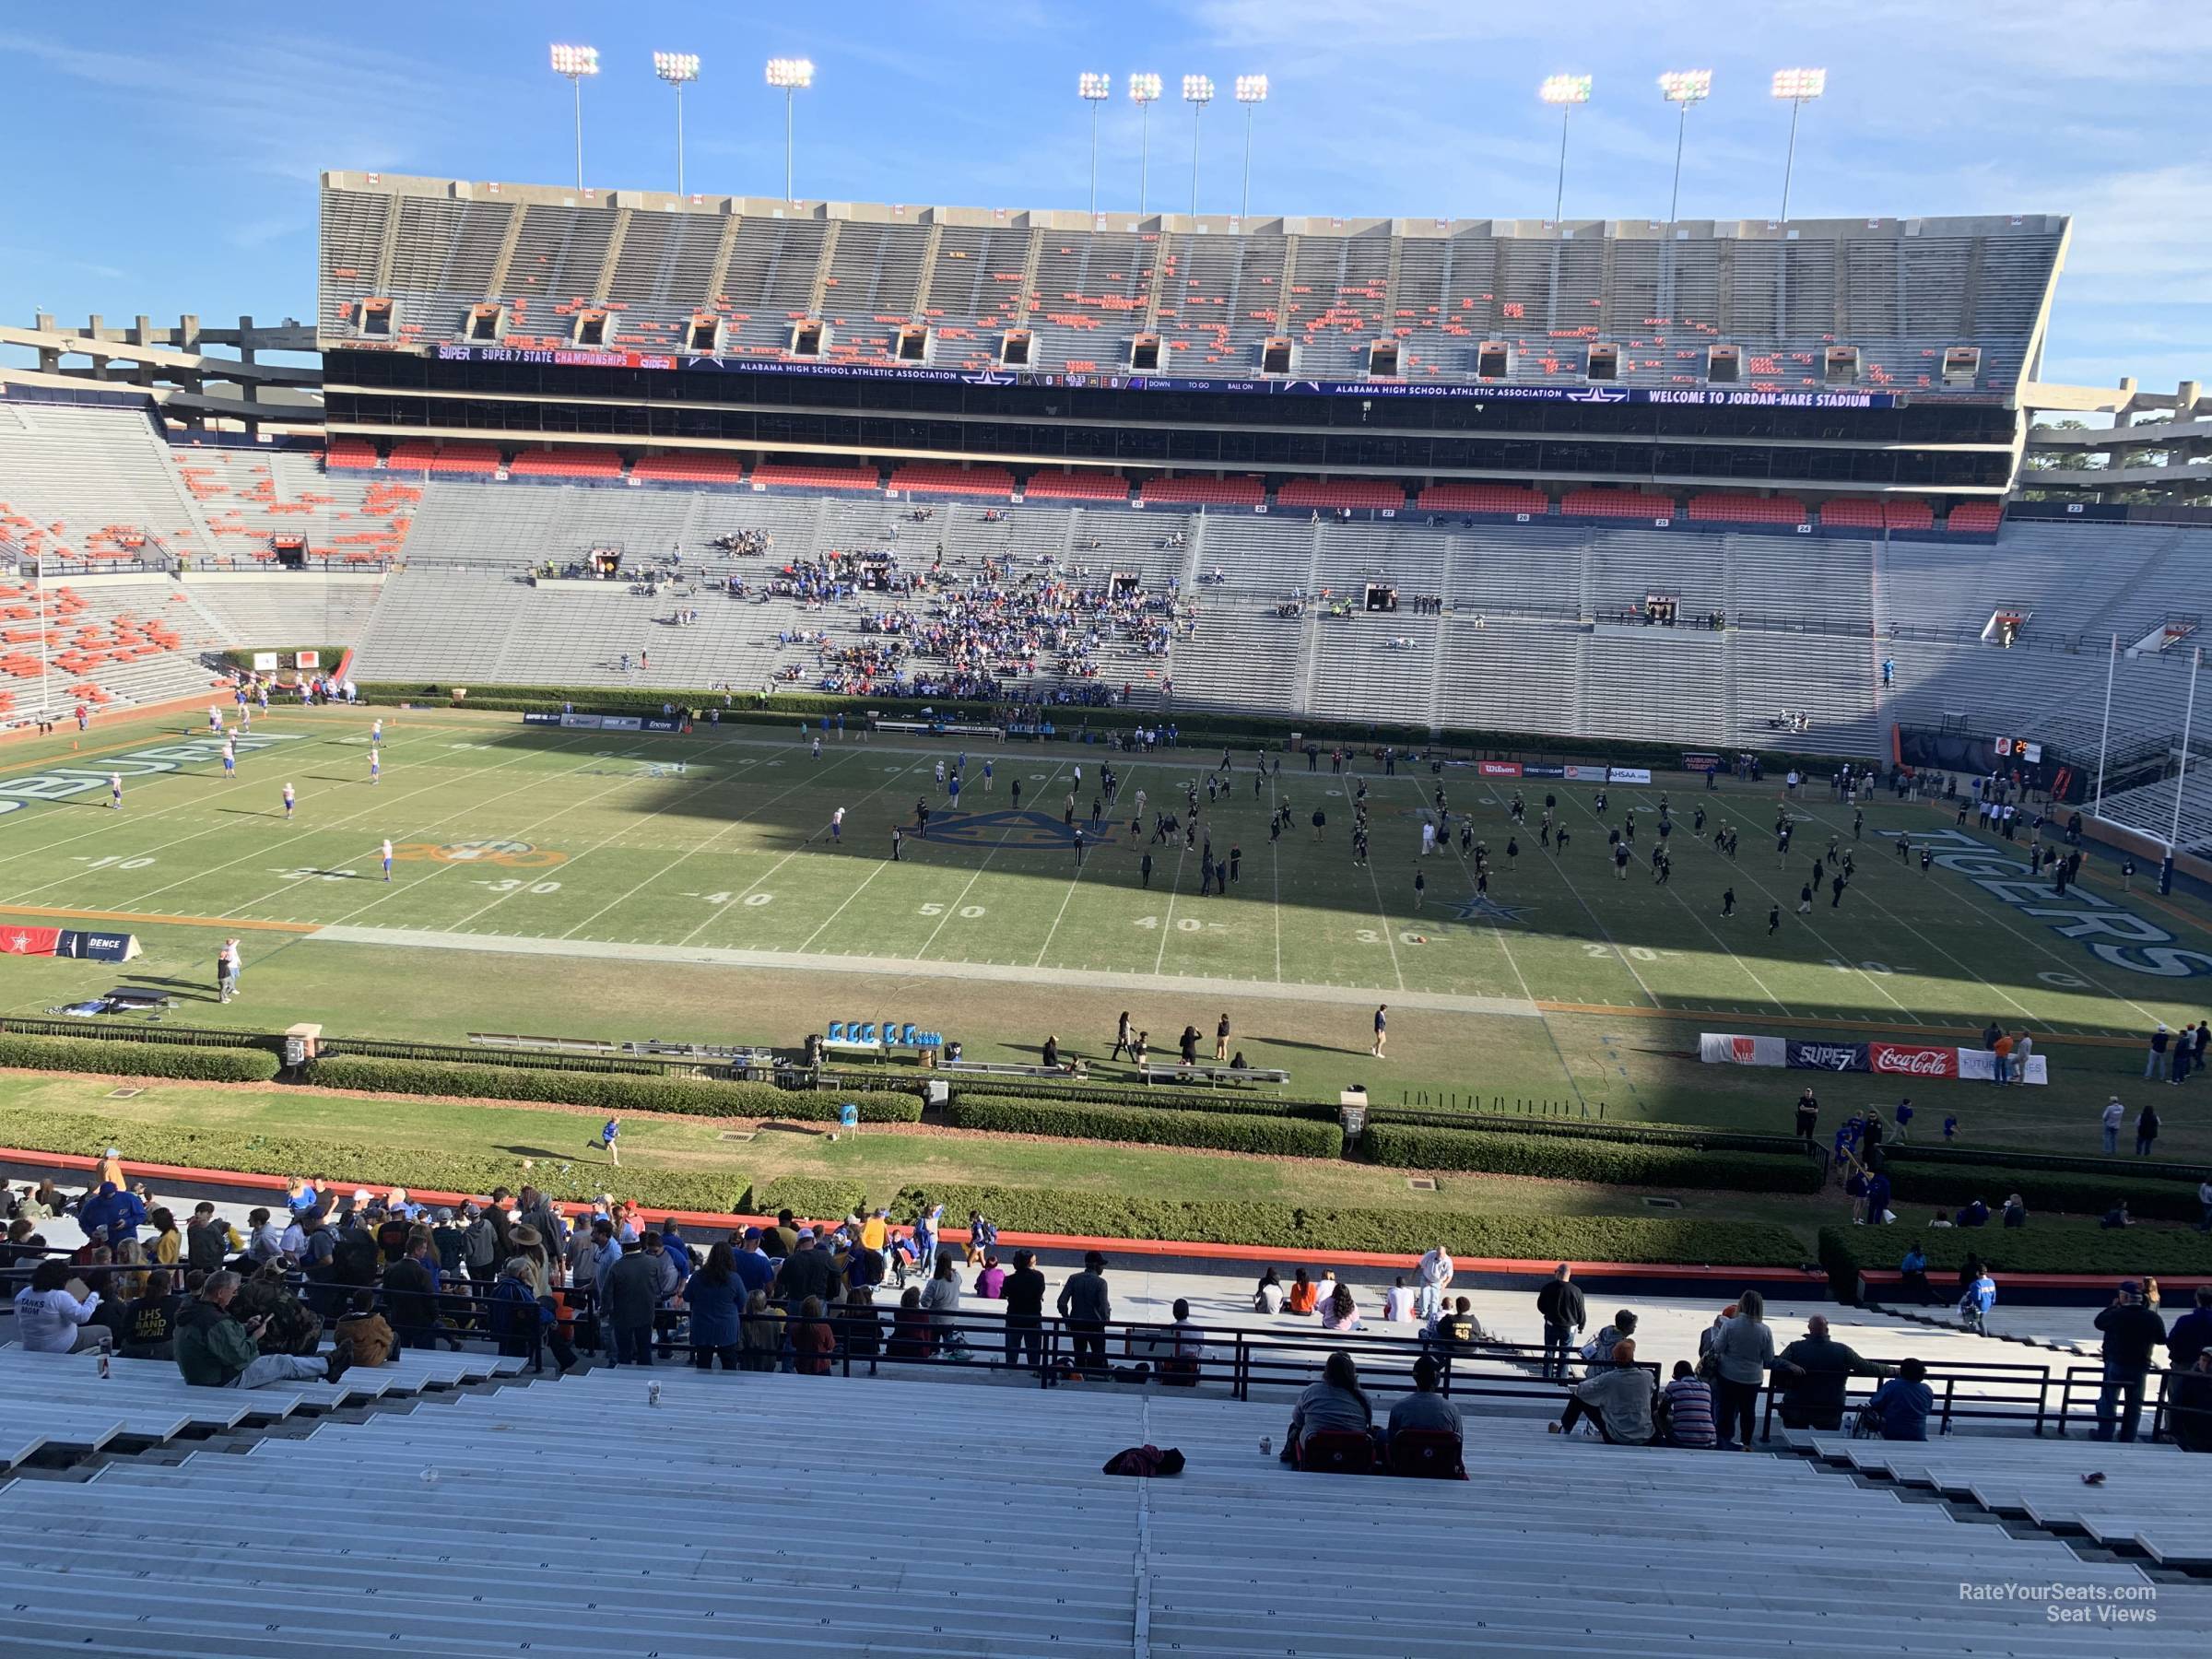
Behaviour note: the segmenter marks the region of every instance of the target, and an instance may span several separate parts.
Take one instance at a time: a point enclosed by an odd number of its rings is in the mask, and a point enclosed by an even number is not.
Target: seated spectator
[[[1280,1312],[1285,1303],[1285,1295],[1277,1273],[1272,1266],[1264,1271],[1253,1294],[1253,1312],[1272,1316]]]
[[[233,1308],[232,1318],[253,1329],[262,1353],[309,1356],[318,1348],[324,1321],[291,1292],[286,1279],[287,1263],[281,1258],[265,1265],[235,1290],[234,1302],[227,1301],[225,1307]]]
[[[1638,1316],[1631,1311],[1623,1309],[1618,1312],[1613,1322],[1601,1328],[1598,1334],[1582,1347],[1582,1357],[1594,1370],[1608,1362],[1608,1358],[1621,1340],[1633,1336],[1638,1327]]]
[[[799,1375],[826,1376],[831,1373],[836,1345],[835,1334],[826,1316],[825,1305],[820,1297],[810,1295],[804,1300],[790,1325],[790,1337],[794,1355],[794,1368]]]
[[[121,1336],[121,1353],[130,1359],[173,1359],[174,1324],[183,1300],[176,1293],[173,1275],[167,1269],[158,1269],[148,1275],[145,1293],[131,1303],[125,1311]]]
[[[1385,1442],[1407,1432],[1446,1432],[1457,1441],[1465,1437],[1459,1407],[1438,1390],[1442,1369],[1431,1356],[1422,1355],[1414,1363],[1415,1392],[1402,1395],[1394,1405],[1388,1418]]]
[[[2007,1197],[2002,1212],[2002,1225],[2006,1228],[2023,1228],[2028,1222],[2028,1210],[2022,1196],[2017,1193]]]
[[[998,1300],[1002,1295],[1006,1274],[995,1254],[985,1254],[982,1259],[983,1265],[974,1286],[974,1293],[986,1300]]]
[[[1352,1332],[1364,1328],[1358,1311],[1352,1291],[1348,1286],[1338,1284],[1321,1307],[1321,1327],[1326,1331]]]
[[[852,1288],[837,1311],[836,1327],[838,1338],[854,1365],[865,1361],[873,1374],[882,1351],[882,1326],[873,1300],[873,1288],[864,1284]]]
[[[744,1371],[771,1373],[776,1370],[783,1341],[783,1315],[770,1304],[766,1289],[756,1288],[748,1292],[741,1323],[740,1357]],[[908,1292],[918,1307],[919,1290]]]
[[[1469,1353],[1477,1347],[1491,1339],[1472,1313],[1469,1298],[1460,1296],[1448,1310],[1441,1306],[1436,1320],[1426,1335],[1433,1346],[1447,1355]]]
[[[29,1351],[65,1354],[110,1347],[112,1334],[94,1322],[102,1298],[95,1290],[81,1301],[66,1288],[71,1277],[69,1263],[60,1258],[47,1257],[34,1268],[29,1283],[14,1296],[16,1338]]]
[[[1653,1390],[1649,1377],[1634,1364],[1636,1347],[1633,1337],[1623,1337],[1613,1349],[1608,1368],[1597,1371],[1570,1390],[1571,1398],[1559,1420],[1549,1426],[1549,1432],[1566,1434],[1583,1417],[1589,1417],[1603,1439],[1611,1443],[1646,1445],[1653,1439]]]
[[[1374,1431],[1371,1406],[1359,1384],[1353,1358],[1343,1350],[1335,1350],[1326,1358],[1321,1380],[1308,1386],[1300,1395],[1287,1431],[1280,1461],[1296,1464],[1300,1445],[1306,1437],[1324,1432],[1346,1432],[1371,1436]]]
[[[1782,1384],[1781,1415],[1785,1427],[1832,1431],[1841,1429],[1848,1378],[1854,1373],[1889,1376],[1894,1368],[1861,1359],[1853,1348],[1830,1337],[1828,1319],[1816,1314],[1807,1321],[1807,1335],[1785,1347],[1777,1357],[1775,1370],[1789,1373]]]
[[[340,1319],[334,1329],[336,1341],[352,1344],[357,1366],[376,1367],[389,1362],[399,1344],[392,1327],[381,1312],[375,1310],[373,1294],[365,1289],[354,1293],[347,1315]]]
[[[1710,1449],[1715,1446],[1717,1438],[1711,1385],[1696,1375],[1687,1360],[1677,1360],[1672,1379],[1661,1393],[1667,1443],[1679,1447]]]
[[[1909,1247],[1900,1264],[1900,1293],[1914,1296],[1923,1306],[1935,1302],[1935,1294],[1927,1277],[1927,1258],[1924,1251],[1915,1242]]]
[[[2176,1369],[2171,1379],[2168,1407],[2172,1438],[2184,1452],[2212,1453],[2212,1349],[2201,1349],[2186,1371]]]
[[[928,1315],[923,1307],[922,1290],[918,1288],[910,1288],[904,1291],[893,1314],[891,1334],[884,1354],[887,1359],[915,1360],[928,1359],[934,1350],[934,1335]]]
[[[174,1342],[175,1360],[186,1383],[196,1386],[254,1389],[283,1382],[314,1381],[337,1382],[355,1358],[350,1346],[340,1342],[327,1358],[311,1358],[280,1352],[263,1355],[256,1350],[270,1315],[264,1313],[242,1324],[229,1311],[242,1285],[239,1275],[227,1269],[209,1275],[197,1296],[178,1317]]]
[[[2100,1218],[2100,1228],[2106,1230],[2115,1230],[2130,1228],[2135,1224],[2126,1202],[2122,1200]]]
[[[1406,1286],[1403,1275],[1394,1277],[1392,1288],[1386,1292],[1383,1317],[1386,1323],[1397,1324],[1414,1318],[1415,1293]]]
[[[1959,1228],[1979,1228],[1986,1225],[1990,1213],[1985,1202],[1977,1197],[1956,1212],[1954,1218],[1955,1225]]]
[[[1864,1414],[1880,1426],[1880,1437],[1887,1441],[1926,1441],[1927,1419],[1934,1406],[1934,1394],[1924,1382],[1925,1367],[1918,1359],[1907,1359],[1900,1366],[1896,1374],[1881,1383],[1864,1409]]]
[[[1318,1304],[1319,1287],[1309,1278],[1306,1270],[1301,1267],[1296,1270],[1284,1311],[1290,1314],[1303,1316],[1314,1314]]]

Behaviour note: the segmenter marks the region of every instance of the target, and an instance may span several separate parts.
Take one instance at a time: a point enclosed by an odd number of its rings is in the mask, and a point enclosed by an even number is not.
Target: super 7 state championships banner
[[[1989,1081],[1994,1077],[1994,1056],[1985,1049],[1893,1042],[1885,1041],[1852,1041],[1710,1033],[1701,1033],[1700,1058],[1705,1063],[1783,1067],[1845,1073],[1869,1073],[1900,1077],[1951,1078]],[[2032,1053],[2025,1062],[2025,1075],[2018,1080],[2035,1085],[2048,1084],[2047,1059]]]

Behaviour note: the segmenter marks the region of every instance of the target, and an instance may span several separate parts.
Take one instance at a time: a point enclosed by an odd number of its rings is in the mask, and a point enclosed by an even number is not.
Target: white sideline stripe
[[[1241,979],[1086,971],[1026,965],[789,952],[772,950],[535,937],[492,938],[445,931],[335,924],[300,937],[322,942],[759,969],[873,974],[1185,994],[1366,1006],[1373,1002],[1374,987],[1276,983]],[[1535,1003],[1524,999],[1394,990],[1397,1006],[1451,1013],[1540,1018]]]

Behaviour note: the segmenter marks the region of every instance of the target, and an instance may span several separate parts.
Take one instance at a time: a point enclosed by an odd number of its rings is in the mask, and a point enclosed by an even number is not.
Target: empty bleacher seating
[[[1951,532],[1982,535],[1994,534],[2000,527],[2003,518],[2002,504],[1993,501],[1962,502],[1950,510],[1946,525]]]
[[[802,464],[765,463],[753,469],[753,481],[761,486],[823,489],[874,490],[881,488],[881,478],[875,467]]]
[[[1031,474],[1023,486],[1025,497],[1035,500],[1126,501],[1131,489],[1127,478],[1117,473],[1087,471],[1041,471]]]
[[[1431,512],[1454,512],[1490,514],[1547,514],[1551,510],[1549,498],[1542,491],[1532,488],[1483,484],[1438,484],[1422,488],[1417,500],[1416,507]]]
[[[641,456],[632,465],[629,476],[641,480],[736,485],[744,479],[743,463],[736,457],[700,452],[678,452]]]
[[[1691,495],[1687,503],[1687,515],[1692,522],[1716,522],[1747,524],[1801,524],[1806,522],[1806,505],[1797,498],[1784,495],[1760,496],[1740,491],[1708,491]]]
[[[1014,485],[1012,474],[1003,467],[987,465],[968,467],[943,465],[912,464],[894,468],[888,484],[889,490],[920,494],[974,496],[1002,500],[1010,498]]]
[[[1673,497],[1648,491],[1616,488],[1587,488],[1571,491],[1560,500],[1559,515],[1571,518],[1633,518],[1643,519],[1672,518],[1678,511]]]
[[[517,452],[507,467],[514,477],[542,477],[618,478],[623,475],[619,453],[608,449],[570,447],[552,447],[544,449],[527,449]]]

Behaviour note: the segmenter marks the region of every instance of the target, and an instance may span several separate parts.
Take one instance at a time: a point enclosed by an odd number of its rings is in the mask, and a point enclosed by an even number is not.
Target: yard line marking
[[[240,928],[307,934],[316,931],[321,924],[252,920],[241,917],[212,917],[151,912],[23,906],[0,905],[0,914],[62,920],[76,920],[142,924],[147,924],[222,928]]]
[[[1380,891],[1379,880],[1375,877],[1371,861],[1365,865],[1375,901],[1377,914],[1382,924],[1382,933],[1388,950],[1397,991],[1403,992],[1406,988],[1404,975],[1395,952],[1394,941],[1395,924],[1388,913]]]
[[[1013,827],[1009,826],[977,867],[954,900],[947,907],[917,954],[925,957],[934,947],[937,936],[955,915],[994,855],[1006,842],[1013,831]],[[1048,787],[1066,761],[1056,763],[1052,772],[1048,773],[1045,782]]]
[[[888,859],[879,859],[867,875],[822,923],[816,928],[797,948],[802,954],[818,938],[891,862]]]
[[[271,845],[281,848],[312,832],[347,829],[366,815],[365,811],[351,818],[342,818],[331,824],[299,824],[279,841],[257,847],[236,858],[194,871],[186,876],[144,891],[128,902],[138,903],[176,888],[230,868],[252,858],[267,855]],[[150,851],[164,852],[212,834],[219,833],[225,827],[218,824],[161,844]],[[396,805],[447,785],[427,784],[386,797]],[[65,876],[27,889],[14,897],[18,899],[60,884],[71,878]],[[456,811],[407,832],[410,836],[422,834],[429,829],[457,816]],[[543,751],[532,750],[513,757],[488,770],[499,770]],[[496,801],[535,785],[535,782],[489,798]],[[248,901],[250,906],[266,902],[284,888],[278,888],[261,898]],[[488,803],[476,802],[471,806],[481,806]]]

